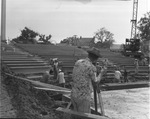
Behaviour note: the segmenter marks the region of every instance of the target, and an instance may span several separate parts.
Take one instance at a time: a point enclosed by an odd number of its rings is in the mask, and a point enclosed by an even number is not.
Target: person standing
[[[128,82],[128,73],[124,65],[124,72],[123,70],[124,78],[124,82]]]
[[[50,79],[50,76],[49,71],[47,71],[43,74],[42,81],[44,83],[48,83]]]
[[[76,62],[74,67],[73,69],[73,73],[72,77],[73,79],[71,95],[71,101],[73,105],[73,110],[79,112],[89,113],[91,112],[90,108],[91,102],[92,82],[94,82],[96,86],[96,83],[100,82],[101,73],[99,73],[98,73],[96,68],[93,64],[95,64],[99,57],[101,57],[99,49],[93,47],[89,50],[87,51],[88,53],[88,58],[84,59],[81,59]],[[97,77],[97,72],[98,74],[98,76]]]
[[[59,68],[58,78],[59,84],[61,87],[65,87],[65,83],[64,72],[60,69]]]
[[[142,65],[145,66],[147,65],[147,58],[143,58]]]
[[[54,78],[55,79],[57,79],[58,75],[58,59],[56,58],[54,58],[53,61],[54,62],[53,65]]]
[[[139,69],[139,63],[137,59],[136,58],[134,62],[135,68],[135,74],[137,74]]]
[[[108,59],[105,59],[104,62],[104,67],[106,67],[107,69],[108,65]]]
[[[121,77],[122,75],[118,68],[117,68],[114,75],[115,75],[115,80],[117,80],[117,82],[121,83]]]

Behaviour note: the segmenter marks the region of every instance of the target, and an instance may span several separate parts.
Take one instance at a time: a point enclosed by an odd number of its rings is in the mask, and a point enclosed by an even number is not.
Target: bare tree
[[[51,34],[47,36],[46,36],[42,34],[38,36],[40,37],[39,40],[39,41],[43,41],[44,44],[50,44],[51,43],[50,40],[52,36]]]

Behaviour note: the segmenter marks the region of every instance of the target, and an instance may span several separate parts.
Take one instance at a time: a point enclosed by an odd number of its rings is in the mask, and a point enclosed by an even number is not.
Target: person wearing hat
[[[92,81],[98,83],[96,82],[100,82],[101,77],[100,70],[98,73],[94,64],[95,64],[99,57],[101,57],[100,52],[100,50],[96,48],[92,48],[86,52],[88,52],[88,57],[85,59],[81,59],[77,61],[76,62],[74,67],[73,70],[72,78],[73,78],[72,88],[71,95],[71,101],[73,105],[73,110],[76,111],[85,113],[89,113],[91,112],[90,108],[91,102],[92,84]]]
[[[64,72],[60,69],[59,68],[58,78],[59,84],[61,87],[65,87],[65,83]]]
[[[54,58],[53,61],[53,69],[54,75],[54,79],[57,79],[58,77],[58,58]]]

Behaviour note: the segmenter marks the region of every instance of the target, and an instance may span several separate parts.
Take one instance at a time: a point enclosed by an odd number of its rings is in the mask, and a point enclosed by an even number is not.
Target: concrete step
[[[9,61],[2,61],[3,63],[8,64],[31,64],[44,63],[44,61],[37,61],[33,60],[23,61],[11,61],[7,60]]]
[[[6,55],[7,56],[9,55],[12,56],[10,55],[15,56],[28,55],[30,54],[26,52],[2,52],[2,55]]]
[[[31,63],[29,64],[7,64],[7,66],[12,67],[19,67],[32,66],[46,66],[48,64],[44,63]]]
[[[45,72],[50,70],[50,66],[29,66],[27,67],[10,67],[11,70],[16,73],[22,73],[26,74],[35,73],[45,73]]]
[[[42,61],[42,59],[31,58],[28,58],[24,59],[2,59],[2,61]]]
[[[21,56],[17,57],[19,56],[2,56],[2,59],[5,59],[3,60],[8,59],[13,59],[11,60],[16,59],[21,59],[34,58],[32,57],[26,56],[22,55],[24,56],[19,57]]]

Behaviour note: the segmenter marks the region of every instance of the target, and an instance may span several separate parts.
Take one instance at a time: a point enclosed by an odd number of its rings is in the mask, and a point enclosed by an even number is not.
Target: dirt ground
[[[26,82],[5,76],[2,78],[4,78],[3,83],[5,84],[7,92],[10,97],[12,104],[12,105],[17,112],[16,111],[16,116],[19,118],[46,119],[60,119],[62,115],[57,113],[56,113],[55,109],[58,107],[62,107],[66,106],[64,102],[59,101],[55,101],[55,100],[51,98],[52,93],[51,92],[39,91],[35,90],[31,84]],[[150,96],[150,88],[139,88],[137,89],[129,89],[121,90],[107,91],[103,91],[101,92],[104,105],[105,115],[111,118],[112,119],[150,119],[150,100],[149,102]],[[24,75],[18,75],[22,77]]]
[[[124,90],[108,91],[104,91],[101,93],[103,101],[105,113],[105,115],[111,118],[112,119],[150,119],[150,88],[139,88],[137,89],[128,89]]]

